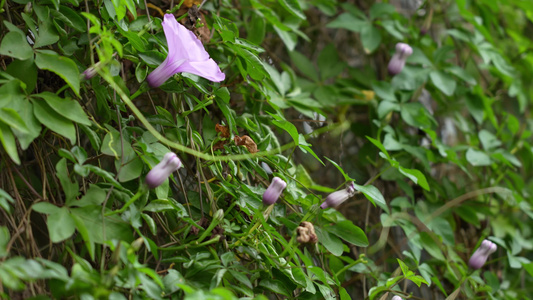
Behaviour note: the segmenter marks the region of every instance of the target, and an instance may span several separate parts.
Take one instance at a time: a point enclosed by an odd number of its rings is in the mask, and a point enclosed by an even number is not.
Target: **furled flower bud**
[[[96,69],[93,67],[88,67],[83,73],[84,79],[87,80],[91,79],[93,77],[97,74]]]
[[[399,296],[395,295],[396,296],[393,296],[391,300],[402,300],[404,299]]]
[[[402,70],[405,65],[407,59],[413,52],[412,48],[407,44],[403,43],[397,43],[396,46],[396,51],[392,58],[391,59],[388,65],[388,70],[389,74],[393,76],[399,74]]]
[[[263,195],[263,203],[266,205],[271,205],[275,203],[276,202],[287,185],[285,181],[278,177],[274,177],[270,185],[266,190]]]
[[[353,182],[349,184],[348,184],[346,188],[343,190],[337,191],[332,193],[327,196],[325,200],[321,205],[320,207],[323,209],[330,207],[334,208],[335,207],[336,207],[351,197],[355,194],[355,188]]]
[[[175,153],[169,152],[164,155],[163,160],[152,169],[146,176],[145,181],[149,188],[155,188],[162,184],[174,171],[178,170],[181,166],[181,162]]]
[[[492,242],[488,240],[484,240],[481,244],[479,248],[474,252],[469,261],[469,266],[474,269],[480,269],[485,263],[489,255],[496,251],[497,249],[497,245]]]

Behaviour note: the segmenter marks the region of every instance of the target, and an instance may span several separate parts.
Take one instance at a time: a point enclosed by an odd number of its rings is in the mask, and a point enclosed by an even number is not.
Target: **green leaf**
[[[295,125],[287,121],[280,118],[279,120],[273,120],[272,122],[273,124],[289,133],[289,134],[293,139],[296,145],[300,144],[299,143],[299,135],[297,129]]]
[[[422,172],[416,169],[410,169],[399,166],[398,169],[401,173],[409,178],[414,182],[419,185],[426,190],[429,191],[430,189],[429,185],[425,176]]]
[[[338,18],[331,22],[325,27],[330,28],[342,28],[355,32],[361,32],[364,28],[368,26],[368,22],[367,20],[362,18],[363,17],[357,17],[349,13],[342,13]]]
[[[354,181],[354,179],[353,179],[346,174],[342,167],[339,166],[336,162],[332,160],[327,157],[324,156],[324,158],[334,165],[341,173],[344,177],[345,181]]]
[[[490,151],[495,148],[499,147],[502,144],[495,135],[488,131],[484,129],[482,129],[479,133],[478,135],[483,147],[486,151]]]
[[[6,257],[9,253],[7,250],[7,246],[9,242],[10,238],[10,233],[7,227],[5,226],[0,226],[0,258],[2,258]]]
[[[59,40],[59,36],[55,27],[54,26],[53,21],[48,12],[48,8],[46,7],[46,17],[44,21],[40,21],[39,24],[38,31],[34,32],[36,36],[34,48],[38,48],[54,44]]]
[[[29,45],[24,35],[16,31],[11,31],[4,36],[1,42],[0,47],[0,54],[12,57],[21,60],[25,60],[30,59],[33,55],[33,49]]]
[[[386,211],[388,211],[389,210],[385,200],[382,194],[375,186],[369,185],[364,186],[358,185],[354,183],[355,189],[359,191],[365,195],[365,197],[375,205],[376,205],[376,202],[380,207]]]
[[[25,60],[15,60],[7,66],[6,72],[16,78],[17,78],[26,84],[26,92],[31,93],[35,89],[37,81],[37,68],[34,63],[33,59],[29,59]]]
[[[310,60],[302,54],[296,51],[292,51],[288,53],[290,54],[291,60],[295,65],[301,72],[301,73],[307,77],[308,77],[314,81],[318,81],[319,79],[318,73]]]
[[[4,209],[6,212],[10,214],[12,209],[10,203],[12,204],[15,203],[14,199],[7,192],[0,188],[0,208]]]
[[[38,68],[51,71],[55,73],[63,79],[71,88],[79,98],[80,80],[80,75],[77,67],[75,63],[70,59],[66,57],[60,56],[55,53],[51,51],[40,51],[36,53],[36,57],[35,62]]]
[[[12,129],[19,142],[20,146],[23,150],[27,149],[33,140],[39,136],[42,129],[41,123],[37,120],[34,114],[33,105],[30,101],[25,99],[18,102],[14,105],[18,105],[18,107],[15,107],[20,116],[25,122],[27,128],[27,132],[22,132],[15,129]]]
[[[259,282],[259,286],[263,288],[271,291],[277,294],[280,294],[289,297],[289,293],[284,285],[281,281],[273,279],[265,278]]]
[[[78,231],[82,237],[84,241],[90,256],[92,260],[94,260],[95,246],[95,244],[93,240],[91,240],[91,237],[89,233],[89,229],[88,229],[80,218],[73,214],[69,216],[74,220],[75,226]],[[104,196],[103,200],[105,198],[105,194]]]
[[[252,43],[259,45],[263,42],[266,32],[266,23],[265,18],[264,18],[260,16],[256,13],[253,13],[250,21],[247,25],[247,40]]]
[[[8,126],[1,122],[0,123],[0,141],[10,158],[18,165],[20,165],[20,159],[18,155],[15,139],[13,134],[11,130]]]
[[[320,243],[329,251],[333,254],[333,255],[338,256],[342,255],[343,251],[343,244],[339,238],[338,238],[334,235],[330,235],[327,230],[323,231],[319,228],[315,227],[315,230],[318,237]]]
[[[282,6],[288,11],[295,16],[303,20],[307,19],[306,18],[305,14],[302,12],[299,4],[297,0],[278,0],[281,6]]]
[[[337,76],[343,71],[346,66],[339,58],[337,50],[334,44],[330,43],[321,51],[318,57],[318,67],[321,79],[324,80]]]
[[[75,231],[75,223],[73,219],[70,215],[69,211],[66,207],[62,207],[56,212],[48,216],[47,221],[47,225],[50,236],[50,240],[55,243],[60,242],[70,237]]]
[[[75,144],[76,140],[76,131],[73,123],[59,114],[47,105],[45,101],[33,101],[34,111],[35,116],[40,122],[51,130],[59,134],[64,136],[69,139],[72,144]]]
[[[420,235],[420,240],[425,250],[433,257],[442,261],[446,261],[446,259],[442,253],[441,249],[439,247],[429,233],[425,232],[421,232]],[[437,236],[435,235],[433,234],[433,236]]]
[[[99,205],[103,203],[106,197],[107,191],[93,184],[90,184],[89,190],[87,192],[80,200],[76,200],[70,201],[71,202],[66,205],[72,206],[76,206],[81,207],[93,205]]]
[[[369,54],[373,52],[377,49],[381,42],[382,37],[379,29],[370,24],[362,28],[361,33],[360,32],[362,44],[366,53]]]
[[[79,185],[75,178],[73,183],[69,177],[67,165],[67,161],[64,157],[57,162],[56,167],[56,175],[58,178],[65,194],[66,202],[68,203],[73,200],[78,196],[79,192]]]
[[[47,214],[52,214],[59,213],[59,212],[61,208],[58,207],[50,203],[46,202],[41,202],[37,203],[32,206],[32,210],[36,211],[40,213]]]
[[[81,32],[86,32],[87,28],[86,23],[82,17],[74,10],[64,5],[61,5],[59,11],[69,23],[69,26]],[[54,12],[53,10],[52,13]]]
[[[336,223],[331,226],[326,226],[325,228],[328,232],[332,233],[346,241],[357,246],[361,247],[365,247],[369,245],[368,239],[365,234],[363,230],[348,220],[344,220]]]
[[[102,218],[101,210],[101,206],[88,206],[84,207],[71,209],[71,213],[80,219],[80,221],[84,223],[85,227],[89,229],[89,236],[90,240],[100,244],[106,241],[115,239],[129,242],[133,241],[132,231],[130,225],[119,218],[115,216],[111,216]]]
[[[115,165],[118,171],[118,179],[120,182],[124,182],[139,178],[142,172],[144,165],[142,161],[139,157],[135,156],[126,160],[124,157],[124,163],[120,160],[115,160]]]
[[[64,98],[60,97],[55,94],[48,92],[45,92],[34,95],[45,100],[48,105],[59,114],[68,119],[75,122],[89,126],[92,124],[88,118],[84,110],[78,102],[78,101],[68,98]]]
[[[370,10],[370,19],[374,20],[373,19],[384,16],[384,15],[388,15],[392,14],[396,12],[396,8],[392,5],[388,3],[378,3],[380,2],[373,4]]]
[[[0,122],[2,122],[14,129],[15,129],[23,133],[28,133],[28,129],[25,123],[19,115],[14,109],[6,107],[0,109]]]
[[[431,80],[434,85],[446,95],[449,96],[453,95],[454,92],[456,87],[456,82],[454,78],[447,74],[441,71],[434,70],[429,74]]]
[[[492,163],[490,157],[485,153],[481,151],[475,150],[473,148],[469,148],[466,153],[466,158],[469,163],[474,166],[487,166],[491,164]]]

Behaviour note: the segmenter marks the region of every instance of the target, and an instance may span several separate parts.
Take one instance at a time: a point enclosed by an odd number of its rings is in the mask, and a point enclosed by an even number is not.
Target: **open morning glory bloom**
[[[481,244],[479,248],[474,252],[469,261],[469,266],[474,269],[478,269],[482,267],[485,263],[489,255],[496,251],[497,250],[497,246],[492,242],[488,240],[484,240]]]
[[[219,82],[225,80],[225,75],[220,69],[215,61],[211,58],[204,48],[200,40],[190,31],[176,21],[175,17],[171,14],[165,14],[163,23],[162,24],[167,42],[168,46],[168,55],[161,65],[149,74],[147,78],[148,84],[152,87],[157,87],[161,85],[172,76],[179,72],[184,72],[191,73],[215,82]]]
[[[173,172],[177,170],[181,167],[181,162],[175,153],[171,152],[167,152],[164,156],[161,162],[155,166],[152,170],[150,170],[145,179],[146,184],[150,189],[155,188],[162,184]]]
[[[403,43],[397,43],[396,46],[396,51],[392,58],[391,59],[388,65],[388,71],[390,75],[396,75],[400,73],[404,67],[407,59],[413,52],[412,48],[407,44]]]
[[[279,198],[282,192],[286,187],[287,185],[285,181],[278,177],[274,177],[270,185],[266,190],[263,195],[263,203],[266,205],[271,205],[275,203]]]
[[[336,207],[351,197],[355,194],[355,188],[352,181],[352,183],[348,184],[346,188],[342,190],[334,192],[328,195],[325,200],[321,205],[320,208],[325,209],[329,207],[333,207],[332,208]]]

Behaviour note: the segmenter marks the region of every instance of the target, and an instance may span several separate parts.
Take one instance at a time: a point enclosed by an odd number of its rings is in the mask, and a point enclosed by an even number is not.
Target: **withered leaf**
[[[216,124],[215,128],[216,132],[217,132],[221,133],[221,137],[225,138],[229,138],[230,136],[229,127],[224,125]]]
[[[258,152],[257,146],[255,142],[248,136],[247,135],[243,135],[242,137],[235,136],[234,139],[236,145],[239,146],[244,145],[250,153],[254,153]]]

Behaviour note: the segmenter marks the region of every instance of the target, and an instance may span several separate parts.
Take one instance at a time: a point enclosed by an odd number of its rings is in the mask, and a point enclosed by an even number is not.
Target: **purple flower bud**
[[[492,242],[488,240],[484,240],[481,244],[479,248],[474,252],[470,259],[468,265],[473,269],[480,269],[485,263],[489,255],[496,251],[497,250],[497,246]]]
[[[161,85],[173,75],[179,72],[185,72],[197,75],[205,78],[214,82],[219,82],[225,80],[225,75],[220,69],[215,61],[207,53],[200,40],[196,37],[194,33],[188,30],[182,25],[178,23],[172,14],[165,14],[163,23],[162,24],[168,46],[168,56],[154,71],[150,73],[146,79],[150,87],[157,87]]]
[[[328,195],[323,203],[319,206],[323,209],[330,207],[334,208],[338,206],[349,198],[353,196],[355,193],[355,187],[353,183],[353,182],[349,184],[348,184],[346,188],[343,190],[337,191],[332,193]]]
[[[278,177],[274,177],[270,185],[265,191],[263,195],[263,203],[266,205],[271,205],[275,203],[279,198],[282,192],[286,187],[287,185],[285,181]]]
[[[388,65],[388,70],[389,74],[393,76],[399,74],[402,70],[405,65],[407,59],[413,52],[412,48],[407,44],[403,43],[397,43],[396,46],[396,51],[392,58],[391,59]]]
[[[148,187],[152,189],[157,187],[163,183],[174,171],[178,170],[181,166],[181,162],[175,153],[169,152],[164,155],[163,160],[152,169],[146,176],[145,181]]]
[[[85,81],[86,80],[88,80],[95,76],[97,73],[95,68],[93,67],[88,67],[83,73]]]
[[[396,296],[393,296],[391,300],[402,300],[404,299],[399,296],[395,295]]]

